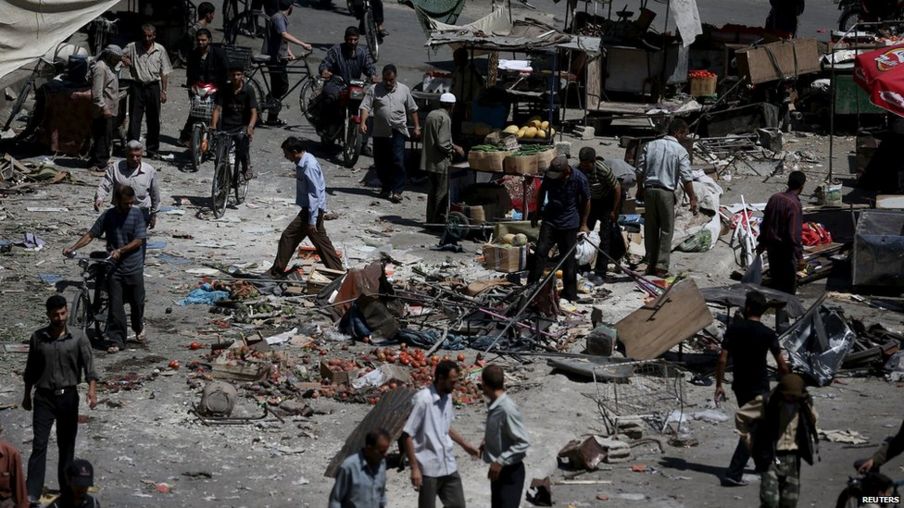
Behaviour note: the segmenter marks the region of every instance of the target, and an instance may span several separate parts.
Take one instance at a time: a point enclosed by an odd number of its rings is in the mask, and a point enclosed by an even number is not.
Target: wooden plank
[[[643,360],[656,358],[684,340],[691,337],[712,322],[713,318],[701,293],[692,279],[684,279],[671,287],[670,291],[662,295],[652,304],[636,310],[617,323],[618,340],[625,344],[627,357],[637,360]]]
[[[324,474],[326,477],[335,478],[338,468],[347,457],[363,448],[366,434],[373,430],[383,428],[390,434],[392,441],[398,441],[412,408],[412,398],[418,390],[406,386],[402,386],[384,394],[378,402],[351,433],[342,448],[331,460]]]

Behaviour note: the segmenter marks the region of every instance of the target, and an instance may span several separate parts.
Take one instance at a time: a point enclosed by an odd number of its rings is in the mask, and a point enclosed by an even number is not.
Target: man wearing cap
[[[343,43],[337,44],[329,49],[318,69],[322,78],[326,80],[321,95],[322,104],[321,119],[341,125],[339,119],[333,119],[333,115],[338,114],[337,105],[341,90],[352,81],[361,79],[363,73],[371,82],[376,76],[376,70],[370,52],[359,46],[360,33],[356,27],[351,26],[346,28]],[[342,82],[338,83],[332,80],[334,76],[341,78]]]
[[[100,503],[92,496],[87,492],[94,485],[93,474],[93,467],[91,463],[83,459],[75,459],[66,466],[66,474],[69,487],[67,491],[61,492],[61,495],[47,508],[100,508]]]
[[[459,146],[454,144],[452,139],[451,122],[450,114],[456,102],[456,97],[450,93],[443,93],[440,98],[440,107],[430,112],[426,117],[423,135],[423,146],[421,154],[420,169],[427,172],[429,177],[429,187],[427,199],[426,218],[427,222],[436,224],[445,222],[445,215],[448,198],[448,169],[454,153],[462,157],[465,151]]]
[[[596,151],[590,147],[583,147],[579,153],[579,163],[577,167],[588,179],[591,197],[591,211],[588,220],[588,226],[591,231],[599,220],[600,226],[599,234],[600,240],[599,248],[607,255],[597,254],[594,269],[594,274],[589,280],[595,285],[600,285],[604,283],[608,267],[609,257],[611,257],[611,226],[616,223],[620,209],[622,189],[620,183],[607,163],[602,158],[597,158]]]
[[[556,244],[560,256],[564,255],[563,270],[563,291],[561,297],[572,302],[577,300],[576,261],[574,253],[578,232],[588,233],[587,220],[591,209],[589,184],[585,175],[580,171],[572,171],[565,156],[557,156],[551,163],[543,179],[537,198],[537,206],[542,222],[536,247],[534,264],[529,272],[528,283],[534,283],[540,280],[548,261],[550,249]],[[531,225],[536,227],[538,221],[535,215]]]
[[[419,138],[421,134],[417,112],[418,108],[407,86],[397,81],[397,70],[395,65],[389,64],[382,69],[382,81],[369,88],[360,107],[361,114],[360,129],[363,134],[368,134],[367,119],[373,115],[373,131],[374,161],[382,189],[380,194],[394,203],[400,203],[406,182],[405,153],[405,143],[408,139],[409,118],[414,130],[414,137]]]
[[[93,354],[89,340],[81,330],[68,328],[68,307],[66,299],[62,295],[56,294],[47,299],[45,306],[50,325],[34,332],[31,336],[24,374],[24,394],[21,406],[25,411],[33,411],[33,432],[32,451],[28,464],[27,488],[30,501],[37,502],[41,497],[44,487],[47,448],[51,429],[55,421],[57,443],[59,452],[58,469],[58,479],[61,492],[66,490],[65,466],[73,459],[78,426],[79,399],[77,389],[83,378],[88,381],[87,403],[92,410],[96,405],[96,384],[98,377],[94,369]]]
[[[127,143],[126,158],[108,166],[104,175],[96,189],[94,204],[95,211],[99,211],[108,204],[110,196],[116,186],[129,186],[135,191],[135,204],[140,209],[147,227],[152,230],[156,225],[156,220],[160,202],[160,193],[157,172],[151,165],[142,161],[143,146],[139,141],[133,140]]]
[[[128,140],[138,140],[140,136],[142,116],[147,115],[147,131],[146,142],[149,157],[155,157],[160,147],[160,119],[161,103],[166,103],[167,97],[168,75],[173,71],[165,48],[156,42],[156,28],[149,23],[142,26],[143,36],[142,43],[131,42],[127,45],[124,54],[123,61],[130,69],[133,82],[130,91]]]
[[[762,395],[740,408],[736,414],[736,426],[741,435],[749,444],[757,472],[761,474],[760,506],[764,508],[793,508],[797,506],[800,489],[800,468],[802,459],[812,466],[814,456],[818,454],[817,416],[812,404],[812,399],[806,390],[804,380],[797,374],[790,373],[783,376],[774,390],[766,398]]]
[[[121,48],[111,44],[104,49],[94,63],[92,75],[92,131],[93,145],[88,164],[88,169],[97,172],[104,171],[108,164],[112,145],[114,120],[118,115],[120,97],[118,73],[113,71],[120,62],[123,55]]]
[[[22,460],[19,451],[10,443],[2,439],[3,428],[0,424],[0,508],[28,508],[29,502],[22,466]]]
[[[680,182],[689,198],[691,211],[696,214],[697,210],[697,198],[693,188],[689,154],[679,141],[687,136],[688,126],[682,119],[674,119],[669,126],[667,135],[646,144],[638,158],[638,182],[637,199],[643,201],[645,210],[644,219],[644,238],[647,262],[646,274],[664,277],[668,275],[672,238],[674,230],[675,210],[676,201],[675,192]]]

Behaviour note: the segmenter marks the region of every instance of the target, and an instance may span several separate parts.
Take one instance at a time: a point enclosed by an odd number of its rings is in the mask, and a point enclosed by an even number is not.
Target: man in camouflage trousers
[[[811,398],[805,389],[805,382],[798,374],[785,374],[768,397],[758,396],[736,412],[736,426],[750,446],[757,470],[761,475],[760,508],[796,508],[800,490],[800,467],[802,459],[812,466],[814,455],[818,454],[817,444],[816,417]]]

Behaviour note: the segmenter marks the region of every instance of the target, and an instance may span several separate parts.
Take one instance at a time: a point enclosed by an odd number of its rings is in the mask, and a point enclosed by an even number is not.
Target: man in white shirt
[[[477,458],[480,452],[460,436],[451,426],[454,414],[451,396],[460,373],[456,363],[448,360],[439,363],[435,370],[433,384],[419,391],[413,398],[413,408],[403,430],[403,437],[411,469],[411,483],[419,493],[418,508],[435,508],[437,495],[445,508],[466,508],[462,484],[453,452],[453,441],[458,444],[471,456]]]

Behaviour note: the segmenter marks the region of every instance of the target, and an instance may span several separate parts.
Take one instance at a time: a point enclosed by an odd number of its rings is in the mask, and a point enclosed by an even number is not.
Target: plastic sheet
[[[840,313],[821,305],[824,298],[820,298],[780,339],[782,347],[788,352],[792,370],[808,378],[818,386],[825,386],[830,384],[852,346],[857,334],[850,328]]]

